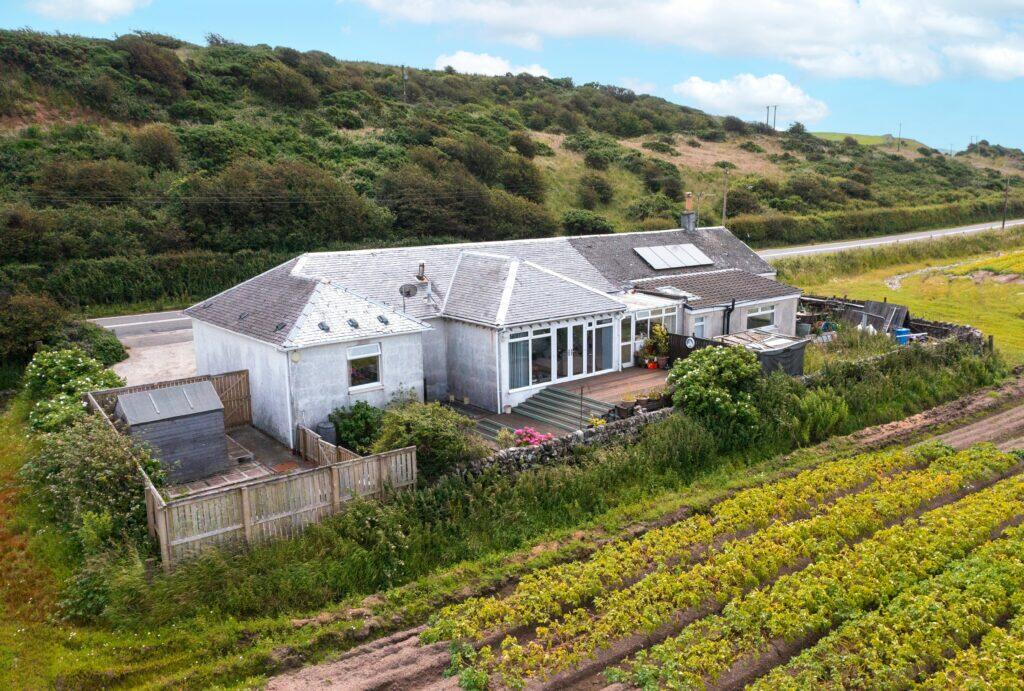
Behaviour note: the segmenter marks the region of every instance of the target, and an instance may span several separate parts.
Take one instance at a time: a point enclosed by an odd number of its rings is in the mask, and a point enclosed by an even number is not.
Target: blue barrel
[[[896,328],[894,332],[896,342],[900,345],[907,345],[910,340],[910,335],[911,331],[907,328]]]

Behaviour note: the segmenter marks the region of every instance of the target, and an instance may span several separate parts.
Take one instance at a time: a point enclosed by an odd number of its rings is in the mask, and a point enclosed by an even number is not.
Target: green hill
[[[299,251],[323,248],[633,230],[674,225],[686,190],[694,192],[704,222],[719,222],[724,160],[735,164],[730,179],[730,222],[752,243],[784,243],[905,229],[993,215],[1001,185],[999,171],[935,154],[909,159],[875,147],[815,137],[797,126],[784,134],[730,117],[723,118],[617,87],[524,75],[486,77],[413,69],[340,60],[322,52],[234,44],[215,35],[202,47],[161,35],[136,33],[109,40],[0,30],[0,290],[49,293],[70,306],[166,299],[181,303],[207,295]]]

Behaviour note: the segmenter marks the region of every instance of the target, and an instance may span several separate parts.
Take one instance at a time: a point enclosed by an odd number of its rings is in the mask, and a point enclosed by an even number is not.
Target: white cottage
[[[723,227],[695,228],[685,214],[683,228],[661,231],[305,254],[186,310],[193,321],[198,371],[204,374],[249,369],[255,425],[294,447],[296,425],[316,426],[335,408],[363,400],[380,407],[402,391],[427,399],[456,399],[491,412],[508,412],[548,386],[629,368],[654,323],[662,323],[670,333],[710,337],[759,327],[794,335],[799,290],[775,281],[772,267]]]

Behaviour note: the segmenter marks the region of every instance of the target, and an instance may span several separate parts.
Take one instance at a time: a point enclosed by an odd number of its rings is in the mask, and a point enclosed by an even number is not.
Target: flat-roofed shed
[[[123,423],[129,435],[138,442],[145,443],[164,468],[169,482],[173,484],[188,482],[222,472],[230,467],[224,425],[224,406],[210,381],[197,382],[119,395],[114,413]]]

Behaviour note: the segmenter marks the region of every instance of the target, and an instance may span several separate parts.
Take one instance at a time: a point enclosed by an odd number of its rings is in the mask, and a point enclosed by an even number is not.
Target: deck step
[[[586,425],[589,418],[603,416],[611,410],[614,405],[586,397],[575,395],[570,391],[549,387],[542,390],[511,410],[513,413],[542,422],[567,432],[575,431]]]
[[[479,435],[491,441],[496,441],[498,433],[503,429],[514,430],[509,426],[493,420],[485,418],[481,418],[476,421],[476,428]]]

